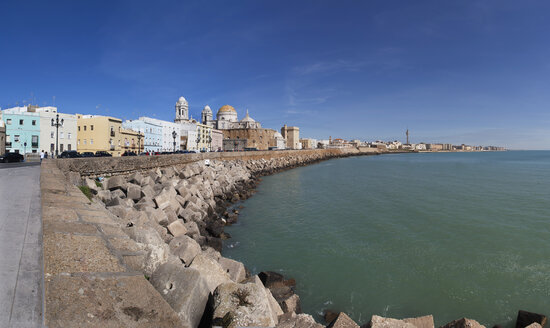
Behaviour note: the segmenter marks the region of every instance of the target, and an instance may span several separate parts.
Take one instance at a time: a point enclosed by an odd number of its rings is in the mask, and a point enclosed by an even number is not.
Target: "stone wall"
[[[371,148],[364,148],[360,150],[355,149],[327,149],[305,150],[265,151],[237,152],[216,152],[188,154],[149,156],[127,157],[110,157],[88,158],[62,159],[57,160],[57,165],[63,172],[77,172],[84,177],[86,176],[93,177],[105,175],[115,175],[166,167],[190,163],[205,159],[218,160],[240,160],[263,159],[267,160],[275,158],[296,157],[310,156],[313,155],[326,159],[344,156],[380,153],[380,150]]]

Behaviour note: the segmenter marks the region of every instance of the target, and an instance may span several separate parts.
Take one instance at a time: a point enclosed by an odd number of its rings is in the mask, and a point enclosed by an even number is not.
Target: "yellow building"
[[[206,150],[210,151],[211,149],[212,137],[212,127],[204,124],[197,123],[197,149],[203,151],[201,150]]]
[[[78,152],[90,152],[105,151],[115,156],[120,156],[124,151],[129,150],[139,153],[138,144],[143,142],[143,134],[130,130],[122,129],[122,121],[116,118],[104,116],[88,115],[77,114],[77,148]],[[142,144],[140,148],[144,149]]]

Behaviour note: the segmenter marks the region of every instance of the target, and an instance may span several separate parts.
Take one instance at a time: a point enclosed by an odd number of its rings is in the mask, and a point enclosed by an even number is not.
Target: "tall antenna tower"
[[[407,127],[406,134],[406,143],[409,144],[409,131]]]

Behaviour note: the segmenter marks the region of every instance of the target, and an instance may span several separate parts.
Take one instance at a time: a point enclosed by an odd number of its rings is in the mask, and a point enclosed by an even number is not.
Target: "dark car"
[[[79,158],[82,156],[76,151],[64,151],[60,154],[59,158]]]
[[[136,156],[138,155],[134,152],[130,151],[126,151],[120,156]]]
[[[95,157],[111,157],[113,156],[109,153],[105,151],[98,151],[95,153]]]
[[[13,152],[9,152],[0,157],[0,162],[6,163],[11,162],[21,162],[24,160],[24,156],[18,153]]]
[[[94,157],[94,153],[92,152],[83,152],[82,154],[81,152],[81,157]]]

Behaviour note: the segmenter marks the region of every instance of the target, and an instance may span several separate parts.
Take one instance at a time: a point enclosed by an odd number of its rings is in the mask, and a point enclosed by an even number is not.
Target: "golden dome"
[[[226,105],[222,106],[219,110],[218,113],[227,113],[232,112],[236,114],[236,110],[232,106],[228,105]]]

